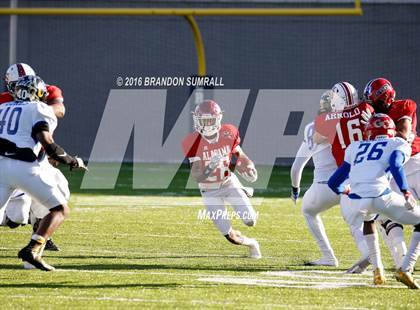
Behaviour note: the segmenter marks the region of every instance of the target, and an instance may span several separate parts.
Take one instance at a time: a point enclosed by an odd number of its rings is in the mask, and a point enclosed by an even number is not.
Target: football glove
[[[84,171],[88,171],[88,169],[85,164],[84,161],[80,158],[76,156],[73,158],[75,159],[75,163],[70,166],[70,170],[77,169],[83,170]]]
[[[364,110],[366,111],[362,111],[361,115],[362,119],[359,121],[364,125],[362,126],[366,126],[367,125],[369,121],[372,116],[372,112],[369,110]]]
[[[293,187],[292,185],[291,190],[291,198],[295,206],[296,206],[297,202],[300,192],[300,188],[298,187]]]
[[[410,191],[404,191],[403,194],[406,202],[405,203],[405,207],[406,209],[411,211],[416,207],[417,203],[416,199],[413,196]]]
[[[342,193],[344,195],[349,195],[351,191],[351,189],[350,185],[346,185]]]

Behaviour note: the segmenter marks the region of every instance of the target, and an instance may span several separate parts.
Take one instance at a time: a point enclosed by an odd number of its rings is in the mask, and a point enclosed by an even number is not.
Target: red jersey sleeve
[[[412,120],[414,119],[416,112],[416,102],[412,101],[414,100],[406,100],[402,101],[398,101],[393,105],[395,106],[390,113],[391,118],[393,118],[395,122],[397,122],[402,119],[406,118]]]
[[[199,142],[199,135],[197,135],[193,133],[194,134],[190,134],[184,138],[181,144],[184,155],[188,158],[192,158],[197,157],[198,146]]]
[[[48,96],[47,100],[47,104],[51,103],[50,102],[55,100],[64,101],[62,90],[58,87],[54,85],[47,85]]]
[[[229,137],[233,140],[232,143],[231,148],[233,152],[237,146],[240,145],[241,141],[240,135],[239,131],[237,127],[231,124],[226,124],[222,126],[221,131],[220,129],[221,134],[225,136],[224,138]]]
[[[0,93],[0,104],[6,103],[7,102],[14,101],[14,99],[9,92],[4,92]]]
[[[335,129],[334,131],[331,127],[332,126],[331,123],[335,123],[333,125],[339,121],[333,122],[328,122],[326,119],[326,115],[327,117],[328,113],[322,113],[315,118],[315,131],[325,137],[331,137],[332,133],[335,133]]]

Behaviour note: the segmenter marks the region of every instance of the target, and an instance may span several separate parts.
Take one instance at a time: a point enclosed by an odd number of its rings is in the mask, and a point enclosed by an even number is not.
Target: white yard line
[[[366,287],[374,287],[374,286],[365,282],[339,282],[313,281],[309,282],[290,280],[262,279],[261,278],[243,277],[241,278],[228,276],[226,277],[215,277],[199,278],[198,281],[209,282],[214,283],[235,284],[246,285],[259,286],[282,287],[292,288],[315,289],[334,289],[338,288],[359,287],[361,286]],[[381,288],[403,288],[403,286],[398,285],[382,285]]]

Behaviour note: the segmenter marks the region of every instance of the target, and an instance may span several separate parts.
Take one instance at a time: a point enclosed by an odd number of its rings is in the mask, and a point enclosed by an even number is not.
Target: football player
[[[367,83],[364,90],[364,100],[370,103],[377,113],[384,113],[389,115],[393,120],[396,125],[396,135],[408,141],[411,145],[412,152],[410,158],[404,166],[404,170],[406,175],[410,191],[416,199],[420,199],[420,139],[416,133],[417,120],[416,109],[416,102],[410,99],[395,100],[396,92],[389,80],[382,78],[376,78]],[[394,223],[381,217],[382,227],[380,227],[380,231],[389,248],[394,250],[394,259],[397,270],[400,265],[407,251],[404,239],[403,226],[399,223]],[[394,179],[392,180],[391,187],[394,191],[398,192],[398,187]]]
[[[182,142],[182,148],[191,165],[191,175],[197,182],[205,205],[216,227],[231,244],[247,246],[250,252],[249,257],[257,259],[262,257],[257,240],[244,236],[237,230],[233,229],[229,218],[226,214],[225,203],[229,203],[234,208],[236,215],[240,217],[244,224],[248,226],[256,226],[257,215],[252,206],[249,197],[250,193],[242,185],[236,176],[230,169],[232,157],[237,157],[236,171],[247,181],[254,183],[257,179],[257,171],[253,163],[240,147],[240,137],[238,129],[230,124],[222,124],[222,110],[216,102],[211,100],[205,100],[195,108],[193,115],[194,127],[195,131],[184,138]]]
[[[27,224],[29,221],[33,226],[34,233],[43,215],[47,214],[49,210],[40,205],[37,201],[32,201],[30,197],[18,189],[12,196],[7,206],[2,212],[3,222],[0,220],[0,225],[4,225],[13,228]],[[28,65],[24,63],[17,63],[10,66],[7,70],[4,78],[7,91],[0,93],[0,104],[6,103],[14,100],[14,91],[17,80],[21,77],[27,75],[36,76],[35,71]],[[53,85],[47,85],[47,94],[42,100],[52,107],[57,118],[63,118],[65,113],[64,101],[61,89]],[[64,176],[58,169],[51,169],[51,173],[56,174],[56,179],[62,181],[59,185],[67,196],[68,189],[66,189],[68,183]],[[58,251],[59,249],[52,239],[48,239],[45,246],[45,250]],[[30,267],[26,264],[26,268]],[[46,169],[49,167],[45,165]]]
[[[368,111],[373,112],[373,108],[368,103],[360,103],[357,90],[349,82],[339,82],[332,87],[333,97],[331,102],[332,108],[331,112],[322,114],[317,117],[315,121],[315,125],[314,142],[318,144],[329,142],[332,146],[332,154],[338,166],[343,163],[345,150],[350,143],[354,141],[359,141],[363,139],[363,126],[362,122],[363,118],[363,112]],[[369,265],[367,248],[362,229],[363,222],[350,224],[350,220],[353,210],[349,207],[350,202],[347,196],[341,194],[340,199],[340,207],[343,218],[349,224],[351,232],[357,247],[362,256],[361,259],[348,270],[349,273],[361,273]]]
[[[415,225],[409,249],[400,269],[396,273],[396,278],[411,288],[419,289],[420,287],[414,279],[411,273],[420,253],[420,210],[409,189],[403,166],[410,157],[412,151],[409,144],[403,139],[396,137],[396,127],[391,117],[385,114],[375,114],[370,119],[366,127],[365,134],[366,141],[353,142],[346,150],[344,162],[330,178],[328,184],[337,194],[346,194],[350,199],[352,208],[358,212],[353,214],[352,222],[361,216],[364,220],[364,234],[369,250],[369,257],[374,269],[374,285],[380,285],[385,282],[384,271],[380,256],[379,242],[375,231],[374,220],[377,214],[381,214],[399,223]],[[401,194],[392,191],[390,185],[390,174],[392,174]],[[345,186],[344,181],[349,178],[349,185]]]
[[[377,78],[368,82],[365,88],[364,95],[365,99],[370,103],[375,110],[376,113],[384,113],[390,116],[396,125],[396,135],[408,141],[411,145],[412,152],[410,158],[404,167],[410,189],[410,190],[416,199],[420,199],[420,137],[418,137],[416,132],[417,120],[416,110],[417,108],[416,102],[410,99],[405,99],[395,100],[396,93],[392,85],[387,79],[381,78]]]
[[[43,260],[39,253],[42,249],[46,241],[62,223],[69,212],[66,199],[61,192],[52,176],[44,170],[38,160],[38,156],[42,146],[47,154],[56,161],[68,165],[73,168],[87,169],[80,158],[68,155],[61,147],[54,142],[52,135],[57,124],[57,120],[52,108],[41,101],[47,91],[45,84],[38,76],[23,76],[15,83],[15,101],[10,102],[0,105],[0,114],[3,120],[0,131],[0,169],[2,173],[0,177],[0,209],[5,207],[12,193],[18,188],[25,192],[48,208],[49,212],[41,221],[38,228],[27,245],[19,251],[18,257],[39,269],[46,271],[55,270]]]
[[[314,172],[313,183],[305,193],[302,199],[302,211],[309,229],[321,250],[322,256],[319,260],[308,262],[307,265],[320,266],[338,266],[338,262],[327,237],[320,213],[331,208],[339,203],[339,198],[327,185],[328,178],[336,171],[337,166],[331,151],[331,146],[327,141],[318,145],[313,141],[314,127],[314,122],[310,122],[305,128],[304,133],[304,139],[297,153],[291,169],[292,199],[295,204],[298,198],[300,190],[300,184],[303,168],[312,157],[314,165]],[[333,94],[330,89],[322,94],[320,101],[319,115],[331,112],[331,102]]]

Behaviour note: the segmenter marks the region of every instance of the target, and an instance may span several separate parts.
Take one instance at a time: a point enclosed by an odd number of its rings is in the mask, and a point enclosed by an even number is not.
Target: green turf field
[[[22,227],[15,230],[0,228],[0,287],[1,309],[65,309],[188,308],[269,309],[273,308],[312,309],[419,309],[420,295],[418,291],[408,290],[392,278],[392,267],[388,253],[384,251],[384,261],[387,267],[388,281],[384,288],[371,287],[371,274],[361,275],[348,275],[342,274],[358,257],[347,227],[343,224],[338,207],[328,211],[324,216],[325,223],[332,245],[341,264],[338,268],[315,268],[302,266],[305,260],[317,259],[319,254],[314,242],[307,231],[299,207],[293,207],[289,199],[272,197],[288,195],[287,169],[278,169],[271,183],[270,197],[263,198],[262,203],[255,208],[259,211],[259,222],[256,228],[248,228],[235,220],[235,226],[245,234],[258,238],[264,258],[258,261],[246,259],[247,249],[227,243],[213,227],[211,222],[197,219],[197,214],[202,207],[199,197],[193,195],[169,197],[148,192],[133,194],[128,187],[130,177],[129,166],[125,166],[120,176],[118,192],[83,192],[76,190],[81,175],[73,174],[70,178],[74,194],[71,199],[72,214],[53,238],[63,251],[56,253],[46,252],[45,259],[57,268],[56,272],[24,271],[15,254],[27,241],[30,235],[30,227]],[[262,201],[260,192],[255,199],[256,204]],[[310,175],[306,175],[305,180],[307,185]]]

